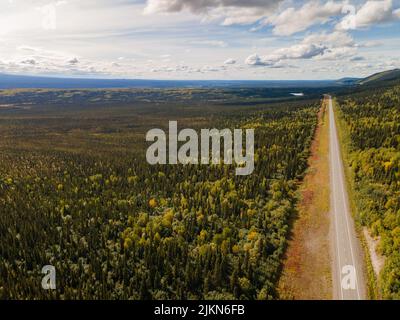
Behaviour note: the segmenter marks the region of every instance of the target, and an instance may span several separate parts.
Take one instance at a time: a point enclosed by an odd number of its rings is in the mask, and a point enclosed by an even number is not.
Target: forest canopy
[[[341,115],[345,122],[350,141],[350,149],[349,162],[354,173],[355,201],[357,208],[357,218],[363,226],[367,226],[371,234],[379,241],[378,251],[385,257],[384,267],[380,276],[381,294],[384,299],[400,299],[400,293],[400,160],[400,85],[395,87],[370,91],[365,91],[356,95],[342,97],[339,103]]]
[[[271,299],[276,297],[275,286],[288,237],[289,221],[294,212],[298,183],[306,170],[310,144],[316,127],[319,102],[293,102],[262,105],[255,107],[244,106],[202,104],[188,107],[185,101],[170,103],[166,96],[163,103],[143,102],[98,106],[94,104],[35,106],[23,109],[1,110],[0,177],[0,299]],[[251,176],[235,176],[233,165],[148,165],[145,159],[145,133],[148,129],[165,125],[171,117],[188,127],[255,128],[255,169]],[[57,290],[45,291],[40,286],[42,266],[51,264],[57,269]],[[179,93],[183,98],[187,93],[183,90]],[[157,101],[163,100],[157,91]],[[41,100],[46,93],[40,92]]]

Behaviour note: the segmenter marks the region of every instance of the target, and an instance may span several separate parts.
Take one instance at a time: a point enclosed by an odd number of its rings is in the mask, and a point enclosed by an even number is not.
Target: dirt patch
[[[368,248],[370,259],[376,276],[378,277],[384,265],[384,257],[377,252],[377,247],[379,243],[379,238],[375,239],[371,237],[367,228],[363,227],[363,232]]]

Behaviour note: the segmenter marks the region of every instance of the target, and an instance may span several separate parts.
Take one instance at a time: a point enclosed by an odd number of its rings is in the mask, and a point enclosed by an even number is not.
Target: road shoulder
[[[309,168],[299,190],[299,202],[297,208],[297,217],[294,218],[291,235],[283,264],[282,274],[278,284],[278,294],[281,299],[311,300],[332,298],[332,284],[329,233],[330,226],[329,207],[330,202],[329,183],[329,127],[327,103],[324,102],[320,112],[318,124],[311,149],[311,155],[309,159]]]

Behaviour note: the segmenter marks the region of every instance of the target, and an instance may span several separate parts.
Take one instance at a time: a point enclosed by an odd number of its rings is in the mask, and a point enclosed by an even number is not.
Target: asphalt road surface
[[[334,299],[339,300],[355,300],[366,299],[366,292],[363,262],[362,248],[356,235],[353,218],[350,209],[344,174],[344,169],[340,149],[331,97],[326,95],[329,102],[330,136],[329,134],[330,156],[330,174],[331,196],[331,235],[333,246],[333,270],[332,268],[333,281]]]

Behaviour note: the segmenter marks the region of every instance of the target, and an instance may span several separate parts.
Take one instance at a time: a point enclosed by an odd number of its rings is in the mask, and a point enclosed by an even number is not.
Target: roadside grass
[[[329,182],[329,125],[327,107],[327,103],[323,102],[319,115],[318,125],[316,130],[311,148],[311,155],[309,159],[309,167],[298,193],[297,217],[293,218],[291,235],[286,252],[281,275],[278,285],[278,292],[280,299],[311,300],[332,299],[332,287],[331,264],[329,236],[329,201],[330,197]]]
[[[380,299],[379,283],[372,264],[368,244],[363,233],[363,227],[358,219],[359,215],[359,211],[357,203],[358,194],[354,182],[355,180],[354,173],[350,165],[351,144],[350,139],[350,135],[342,116],[340,108],[336,107],[338,103],[336,99],[333,99],[333,106],[335,110],[335,115],[339,138],[341,143],[340,144],[341,151],[344,164],[345,177],[351,210],[355,223],[356,232],[363,248],[365,265],[367,278],[367,282],[368,298],[372,300]]]

